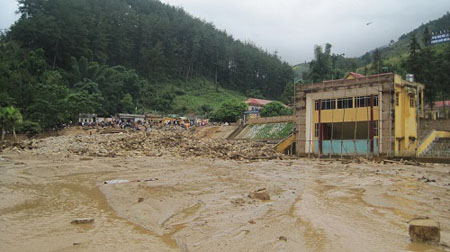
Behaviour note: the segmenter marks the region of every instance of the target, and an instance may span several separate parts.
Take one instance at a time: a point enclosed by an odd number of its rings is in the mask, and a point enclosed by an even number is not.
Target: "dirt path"
[[[450,167],[443,165],[428,165],[424,167],[331,162],[307,160],[275,160],[248,163],[230,160],[216,160],[204,158],[140,157],[93,158],[32,155],[23,153],[5,152],[0,157],[0,251],[289,251],[446,251],[444,247],[415,244],[409,242],[406,222],[415,216],[428,216],[441,222],[441,241],[450,245]],[[266,188],[271,198],[268,202],[249,198],[247,194],[260,188]],[[80,217],[96,218],[94,224],[80,225],[69,224],[71,220]],[[118,179],[133,181],[128,183],[104,184],[104,181]],[[436,181],[427,183],[424,178]]]

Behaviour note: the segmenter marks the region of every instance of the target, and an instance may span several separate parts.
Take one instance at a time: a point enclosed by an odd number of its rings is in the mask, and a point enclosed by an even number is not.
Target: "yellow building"
[[[423,93],[424,85],[404,80],[398,75],[391,73],[367,76],[351,73],[343,79],[297,86],[296,91],[296,112],[297,128],[296,139],[297,153],[301,155],[309,154],[338,155],[391,155],[404,156],[415,155],[418,143],[417,130],[418,119],[423,116]]]

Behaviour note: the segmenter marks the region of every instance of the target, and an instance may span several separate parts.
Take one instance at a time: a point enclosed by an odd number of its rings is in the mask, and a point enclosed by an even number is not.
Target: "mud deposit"
[[[0,251],[449,251],[445,246],[413,244],[409,241],[407,221],[416,216],[427,216],[441,222],[441,243],[450,245],[450,168],[445,165],[429,164],[422,166],[343,163],[338,161],[290,160],[273,160],[248,162],[200,157],[151,157],[147,156],[83,158],[75,155],[34,155],[24,152],[3,151],[0,158]],[[249,193],[264,187],[270,195],[269,201],[248,198]],[[95,223],[75,225],[70,222],[77,218],[95,218]],[[105,184],[109,180],[126,180],[130,182]]]

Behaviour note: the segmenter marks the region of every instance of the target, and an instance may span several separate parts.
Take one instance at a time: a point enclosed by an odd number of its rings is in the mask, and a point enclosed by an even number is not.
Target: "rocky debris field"
[[[36,139],[23,141],[10,147],[14,151],[20,152],[24,151],[39,155],[57,154],[66,156],[72,154],[86,156],[105,157],[155,156],[159,157],[168,155],[176,157],[201,157],[240,160],[248,160],[284,159],[289,157],[275,151],[272,145],[256,142],[220,139],[202,139],[197,137],[189,131],[169,130],[153,130],[149,132],[133,132],[110,134],[74,135],[66,135],[36,140]]]

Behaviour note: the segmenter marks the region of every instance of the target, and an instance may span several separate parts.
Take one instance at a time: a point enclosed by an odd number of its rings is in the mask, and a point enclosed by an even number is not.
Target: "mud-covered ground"
[[[440,164],[427,164],[420,166],[395,164],[359,163],[319,160],[244,160],[222,159],[192,155],[171,157],[170,153],[159,156],[141,156],[99,157],[86,155],[41,153],[33,151],[19,151],[9,149],[0,154],[0,251],[450,251],[445,245],[450,245],[450,166]],[[440,222],[442,246],[412,244],[409,240],[407,221],[417,216],[427,216]],[[270,201],[249,198],[248,194],[264,187],[270,195]],[[95,218],[94,224],[75,225],[70,223],[73,219],[82,217]],[[126,180],[130,182],[110,184],[103,182],[112,180]]]

